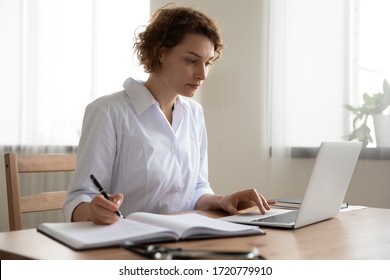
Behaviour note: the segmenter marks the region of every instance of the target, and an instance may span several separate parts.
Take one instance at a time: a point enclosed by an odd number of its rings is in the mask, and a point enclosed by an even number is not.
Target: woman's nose
[[[204,65],[197,68],[196,78],[200,80],[204,80],[206,79],[208,74],[208,70],[207,66]]]

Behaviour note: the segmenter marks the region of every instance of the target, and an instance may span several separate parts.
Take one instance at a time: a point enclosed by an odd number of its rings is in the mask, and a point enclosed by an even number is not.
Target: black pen
[[[93,176],[95,175],[91,174],[90,177],[92,181],[99,191],[107,200],[112,201],[106,192],[95,177]],[[124,217],[119,210],[117,211],[116,212],[116,213],[120,218],[124,219]]]

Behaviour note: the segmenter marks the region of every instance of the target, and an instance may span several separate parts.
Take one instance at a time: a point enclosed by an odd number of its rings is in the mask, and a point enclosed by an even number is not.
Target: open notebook
[[[57,223],[43,223],[38,226],[37,230],[70,247],[76,250],[121,245],[126,241],[136,243],[148,243],[155,242],[174,241],[182,239],[195,239],[250,235],[265,234],[258,226],[251,226],[231,223],[220,220],[207,217],[194,213],[190,213],[175,215],[163,215],[141,212],[133,213],[111,225],[97,225],[91,222]]]
[[[298,210],[294,210],[282,209],[274,207],[264,215],[260,215],[259,211],[249,213],[234,215],[222,218],[224,220],[239,223],[273,227],[292,228],[297,228],[328,219],[336,216],[339,212],[342,205],[353,173],[362,147],[362,142],[323,142],[320,147],[312,173],[303,198]]]

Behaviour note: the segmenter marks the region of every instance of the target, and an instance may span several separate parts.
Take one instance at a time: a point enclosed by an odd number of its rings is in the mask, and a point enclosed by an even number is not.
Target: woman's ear
[[[163,62],[166,54],[168,51],[168,49],[167,48],[162,46],[162,47],[159,48],[157,52],[158,59],[159,65],[162,65]]]
[[[158,59],[159,65],[161,65],[163,61],[165,50],[164,52],[164,48],[160,48],[158,51]]]

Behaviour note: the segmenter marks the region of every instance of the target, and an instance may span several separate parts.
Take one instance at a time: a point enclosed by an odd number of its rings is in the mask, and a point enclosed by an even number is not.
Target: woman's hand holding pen
[[[91,221],[97,224],[111,224],[117,222],[120,218],[117,213],[119,210],[119,208],[123,201],[123,194],[119,193],[118,194],[110,195],[111,200],[107,200],[102,194],[97,194],[94,198],[89,204],[89,214]]]
[[[92,173],[90,177],[93,183],[99,191],[101,195],[96,195],[89,205],[89,211],[90,219],[96,224],[111,224],[116,222],[120,218],[124,218],[119,209],[119,208],[123,201],[123,194],[119,193],[114,195],[109,195]],[[117,216],[113,216],[113,212],[115,215]]]

